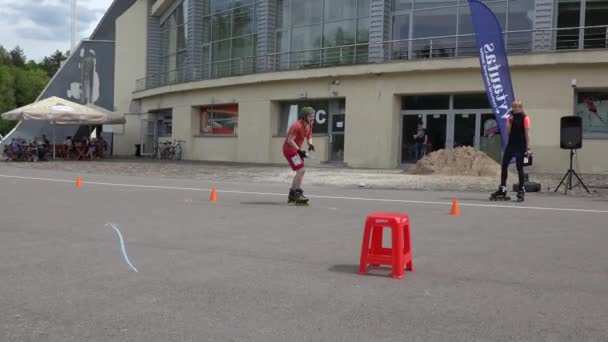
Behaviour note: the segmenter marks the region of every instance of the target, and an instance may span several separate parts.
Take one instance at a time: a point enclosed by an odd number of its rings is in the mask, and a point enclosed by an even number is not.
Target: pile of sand
[[[461,176],[475,176],[496,177],[500,176],[501,168],[497,162],[482,152],[470,147],[459,147],[454,149],[446,149],[433,152],[418,161],[413,172],[415,174],[431,174]]]

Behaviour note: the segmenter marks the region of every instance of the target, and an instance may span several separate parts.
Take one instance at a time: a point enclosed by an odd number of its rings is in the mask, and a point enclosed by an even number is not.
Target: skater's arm
[[[307,133],[307,137],[306,135],[307,140],[308,148],[309,146],[309,151],[314,151],[314,146],[312,140],[312,126],[308,132]]]
[[[531,150],[530,143],[529,134],[529,130],[531,126],[530,124],[530,120],[528,116],[526,116],[524,120],[525,141],[526,150],[528,151]]]
[[[288,137],[288,145],[294,149],[297,150],[301,149],[300,148],[295,142],[296,135],[292,134],[291,133]]]

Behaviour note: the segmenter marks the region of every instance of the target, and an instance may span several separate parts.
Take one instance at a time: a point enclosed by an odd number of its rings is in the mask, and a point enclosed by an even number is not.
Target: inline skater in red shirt
[[[299,118],[290,128],[283,145],[283,154],[290,166],[296,173],[293,179],[288,198],[288,203],[305,204],[310,200],[305,197],[301,186],[303,178],[305,172],[304,167],[304,159],[308,157],[308,153],[303,148],[304,141],[306,140],[308,147],[308,151],[314,151],[315,149],[312,143],[312,129],[315,116],[315,110],[311,107],[303,107],[299,113]]]

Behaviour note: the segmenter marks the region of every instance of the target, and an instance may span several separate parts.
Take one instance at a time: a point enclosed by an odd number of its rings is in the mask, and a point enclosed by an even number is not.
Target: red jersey
[[[284,142],[283,147],[283,152],[292,151],[296,151],[289,145],[288,140],[290,135],[296,135],[294,140],[295,144],[301,148],[304,142],[305,138],[312,138],[312,125],[306,124],[301,120],[297,120],[297,122],[293,124],[290,128],[287,136]]]

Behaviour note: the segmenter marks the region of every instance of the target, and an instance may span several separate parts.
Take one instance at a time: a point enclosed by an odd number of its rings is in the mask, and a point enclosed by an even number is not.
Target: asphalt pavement
[[[488,201],[488,193],[356,189],[336,187],[304,187],[312,202],[308,207],[287,206],[287,185],[240,182],[212,182],[161,177],[86,174],[82,188],[75,187],[77,173],[69,172],[3,168],[0,178],[0,341],[427,341],[607,341],[608,331],[608,199],[529,194],[525,203]],[[410,214],[415,271],[398,280],[391,278],[389,268],[374,269],[365,277],[357,274],[365,216],[378,211]],[[453,198],[459,201],[461,216],[449,216]],[[209,189],[217,188],[218,202],[209,201]]]

